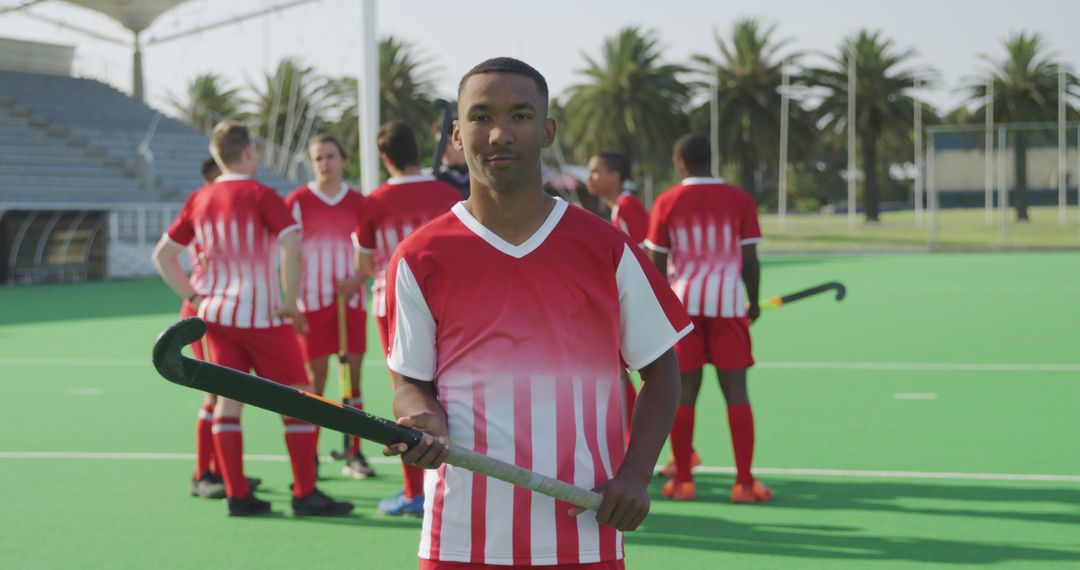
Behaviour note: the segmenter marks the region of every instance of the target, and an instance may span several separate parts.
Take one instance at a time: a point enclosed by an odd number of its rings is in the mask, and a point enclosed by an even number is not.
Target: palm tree
[[[214,73],[207,73],[196,76],[188,85],[186,90],[187,98],[186,103],[174,98],[172,104],[181,115],[182,119],[197,129],[207,133],[219,120],[226,118],[236,118],[242,115],[243,103],[238,89],[229,86],[224,78]]]
[[[773,40],[775,26],[755,19],[742,19],[734,24],[729,43],[716,33],[715,40],[720,56],[716,59],[703,53],[691,56],[702,78],[701,84],[710,92],[714,88],[718,90],[719,150],[722,157],[739,165],[740,182],[743,188],[755,192],[755,173],[761,168],[763,159],[768,157],[773,165],[778,160],[782,77],[783,65],[794,63],[800,55],[794,53],[780,54],[791,40]],[[814,122],[796,99],[789,99],[790,123],[793,146],[800,148],[808,139]],[[691,124],[696,126],[709,124],[711,98],[691,113]],[[791,77],[793,85],[801,82],[800,76]]]
[[[399,120],[408,124],[416,130],[422,151],[426,152],[434,148],[433,137],[426,136],[437,115],[433,102],[434,83],[431,68],[423,63],[427,58],[411,43],[389,36],[379,42],[379,70],[380,122]],[[359,168],[355,150],[358,145],[359,131],[359,104],[358,100],[359,86],[356,77],[333,78],[326,83],[325,92],[331,114],[339,118],[324,127],[342,141],[352,157],[350,171]]]
[[[830,67],[807,70],[807,83],[822,91],[822,100],[816,110],[824,127],[839,130],[846,128],[848,108],[848,70],[849,58],[854,55],[856,70],[856,115],[855,128],[865,177],[864,196],[866,221],[879,222],[879,206],[880,198],[878,176],[882,166],[879,162],[879,138],[891,134],[902,134],[913,129],[914,113],[914,102],[910,94],[916,74],[912,69],[900,69],[909,63],[916,53],[912,50],[898,50],[892,40],[882,36],[881,32],[862,30],[857,34],[844,40],[838,53],[829,57]],[[929,72],[920,72],[919,77],[929,76]],[[929,84],[928,77],[922,84]]]
[[[251,103],[257,134],[265,141],[271,143],[270,151],[262,157],[271,164],[287,162],[286,157],[303,147],[305,136],[321,125],[323,109],[326,105],[325,81],[318,76],[314,69],[293,58],[286,58],[281,60],[273,74],[263,74],[261,85],[252,85],[251,90],[254,94],[254,99]]]
[[[616,149],[624,153],[639,170],[642,162],[650,163],[651,171],[666,171],[670,166],[671,143],[687,129],[687,120],[683,110],[688,102],[690,90],[679,78],[687,69],[678,65],[662,63],[659,43],[654,32],[628,26],[604,42],[599,61],[585,54],[587,68],[578,71],[587,81],[570,87],[565,110],[568,118],[567,137],[573,141],[579,161],[602,149]]]
[[[987,54],[981,57],[993,67],[991,71],[994,91],[993,112],[995,122],[1033,122],[1055,120],[1058,102],[1058,78],[1059,64],[1052,60],[1052,54],[1048,54],[1045,42],[1038,33],[1021,33],[1006,38],[1003,44],[1006,52],[1005,59],[996,60]],[[1027,205],[1027,164],[1026,153],[1030,134],[1019,128],[1013,133],[1014,143],[1014,162],[1016,181],[1014,197],[1018,221],[1029,221]],[[970,84],[966,89],[972,100],[981,104],[971,118],[978,121],[984,120],[986,111],[986,86],[984,80]],[[1076,95],[1073,89],[1079,83],[1073,74],[1067,73],[1068,99],[1074,99]]]

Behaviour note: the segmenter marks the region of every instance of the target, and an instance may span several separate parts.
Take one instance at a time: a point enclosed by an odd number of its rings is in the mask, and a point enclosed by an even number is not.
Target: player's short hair
[[[535,83],[543,101],[546,113],[549,92],[547,83],[543,75],[530,65],[520,60],[509,57],[497,57],[483,61],[472,68],[461,78],[458,88],[458,99],[460,100],[463,89],[468,79],[474,75],[490,73],[508,73],[520,75],[531,78]]]
[[[625,155],[621,153],[613,151],[601,151],[594,156],[602,160],[608,169],[617,171],[620,177],[620,182],[624,182],[628,180],[630,176],[630,167],[629,162]]]
[[[680,158],[690,171],[700,171],[709,170],[711,166],[711,148],[708,138],[703,135],[696,133],[690,133],[682,136],[677,140],[674,146],[673,155]]]
[[[414,130],[402,121],[392,121],[382,125],[379,129],[377,137],[377,147],[380,153],[385,154],[389,160],[396,168],[401,169],[419,164],[419,149]]]
[[[342,143],[335,136],[325,133],[321,133],[313,136],[309,139],[308,144],[309,150],[312,145],[328,143],[336,146],[343,160],[348,160],[348,155]]]
[[[209,157],[203,161],[200,170],[200,174],[203,181],[208,184],[214,181],[217,177],[221,175],[221,170],[213,157]]]
[[[243,151],[252,141],[248,127],[243,123],[232,120],[223,120],[214,127],[211,137],[210,152],[220,166],[225,166],[236,162],[241,159]]]

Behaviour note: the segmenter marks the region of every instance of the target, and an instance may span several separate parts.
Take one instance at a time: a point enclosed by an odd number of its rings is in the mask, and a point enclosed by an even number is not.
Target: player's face
[[[529,77],[511,73],[484,73],[470,77],[464,86],[459,102],[460,119],[454,125],[453,144],[464,152],[471,175],[477,182],[498,192],[513,192],[539,184],[541,150],[553,143],[555,132],[555,121],[546,116],[547,103],[540,94],[535,82]]]
[[[617,171],[609,169],[605,161],[601,157],[593,156],[588,163],[588,177],[586,181],[586,190],[592,195],[608,196],[614,193],[619,187],[619,175]]]
[[[344,169],[344,160],[336,145],[330,142],[314,143],[309,148],[309,156],[318,180],[337,180],[342,177]]]

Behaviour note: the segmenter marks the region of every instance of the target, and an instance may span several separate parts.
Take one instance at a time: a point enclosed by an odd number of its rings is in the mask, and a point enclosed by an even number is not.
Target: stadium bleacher
[[[201,184],[197,169],[207,155],[208,138],[200,132],[147,106],[106,84],[94,80],[55,75],[14,71],[0,71],[0,121],[4,121],[0,143],[4,150],[0,174],[0,197],[13,200],[56,201],[78,196],[80,201],[102,202],[139,200],[146,202],[179,201]],[[156,119],[157,124],[150,142],[153,159],[154,182],[148,186],[140,184],[135,176],[137,148]],[[260,170],[259,179],[284,194],[297,185],[265,167]],[[21,142],[23,138],[39,146],[37,153]],[[29,165],[43,163],[44,172],[33,171]]]

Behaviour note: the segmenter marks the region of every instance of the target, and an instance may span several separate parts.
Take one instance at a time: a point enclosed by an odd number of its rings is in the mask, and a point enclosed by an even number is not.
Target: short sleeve
[[[195,229],[191,214],[192,207],[192,203],[197,193],[193,193],[188,198],[179,213],[165,233],[167,238],[178,245],[187,247],[195,237]]]
[[[668,228],[669,201],[662,195],[654,205],[649,221],[648,229],[644,243],[647,248],[662,253],[670,253],[671,247],[670,236]]]
[[[259,199],[259,214],[263,222],[270,231],[279,236],[288,232],[301,229],[301,224],[295,219],[282,198],[270,189],[262,187]]]
[[[762,233],[760,227],[756,203],[752,196],[746,195],[744,201],[744,210],[741,217],[740,238],[740,245],[748,245],[762,242]]]
[[[625,242],[616,273],[620,310],[620,349],[623,360],[631,369],[639,369],[655,361],[693,328],[686,310],[662,276],[646,258],[640,249]]]
[[[388,335],[390,343],[387,365],[391,370],[409,378],[422,381],[434,381],[436,368],[436,332],[435,321],[420,286],[405,259],[399,255],[394,255],[389,265],[387,275],[386,307],[388,320]]]
[[[358,216],[357,225],[352,235],[355,247],[359,251],[367,253],[371,253],[375,252],[377,246],[375,225],[377,204],[376,200],[366,198]]]

